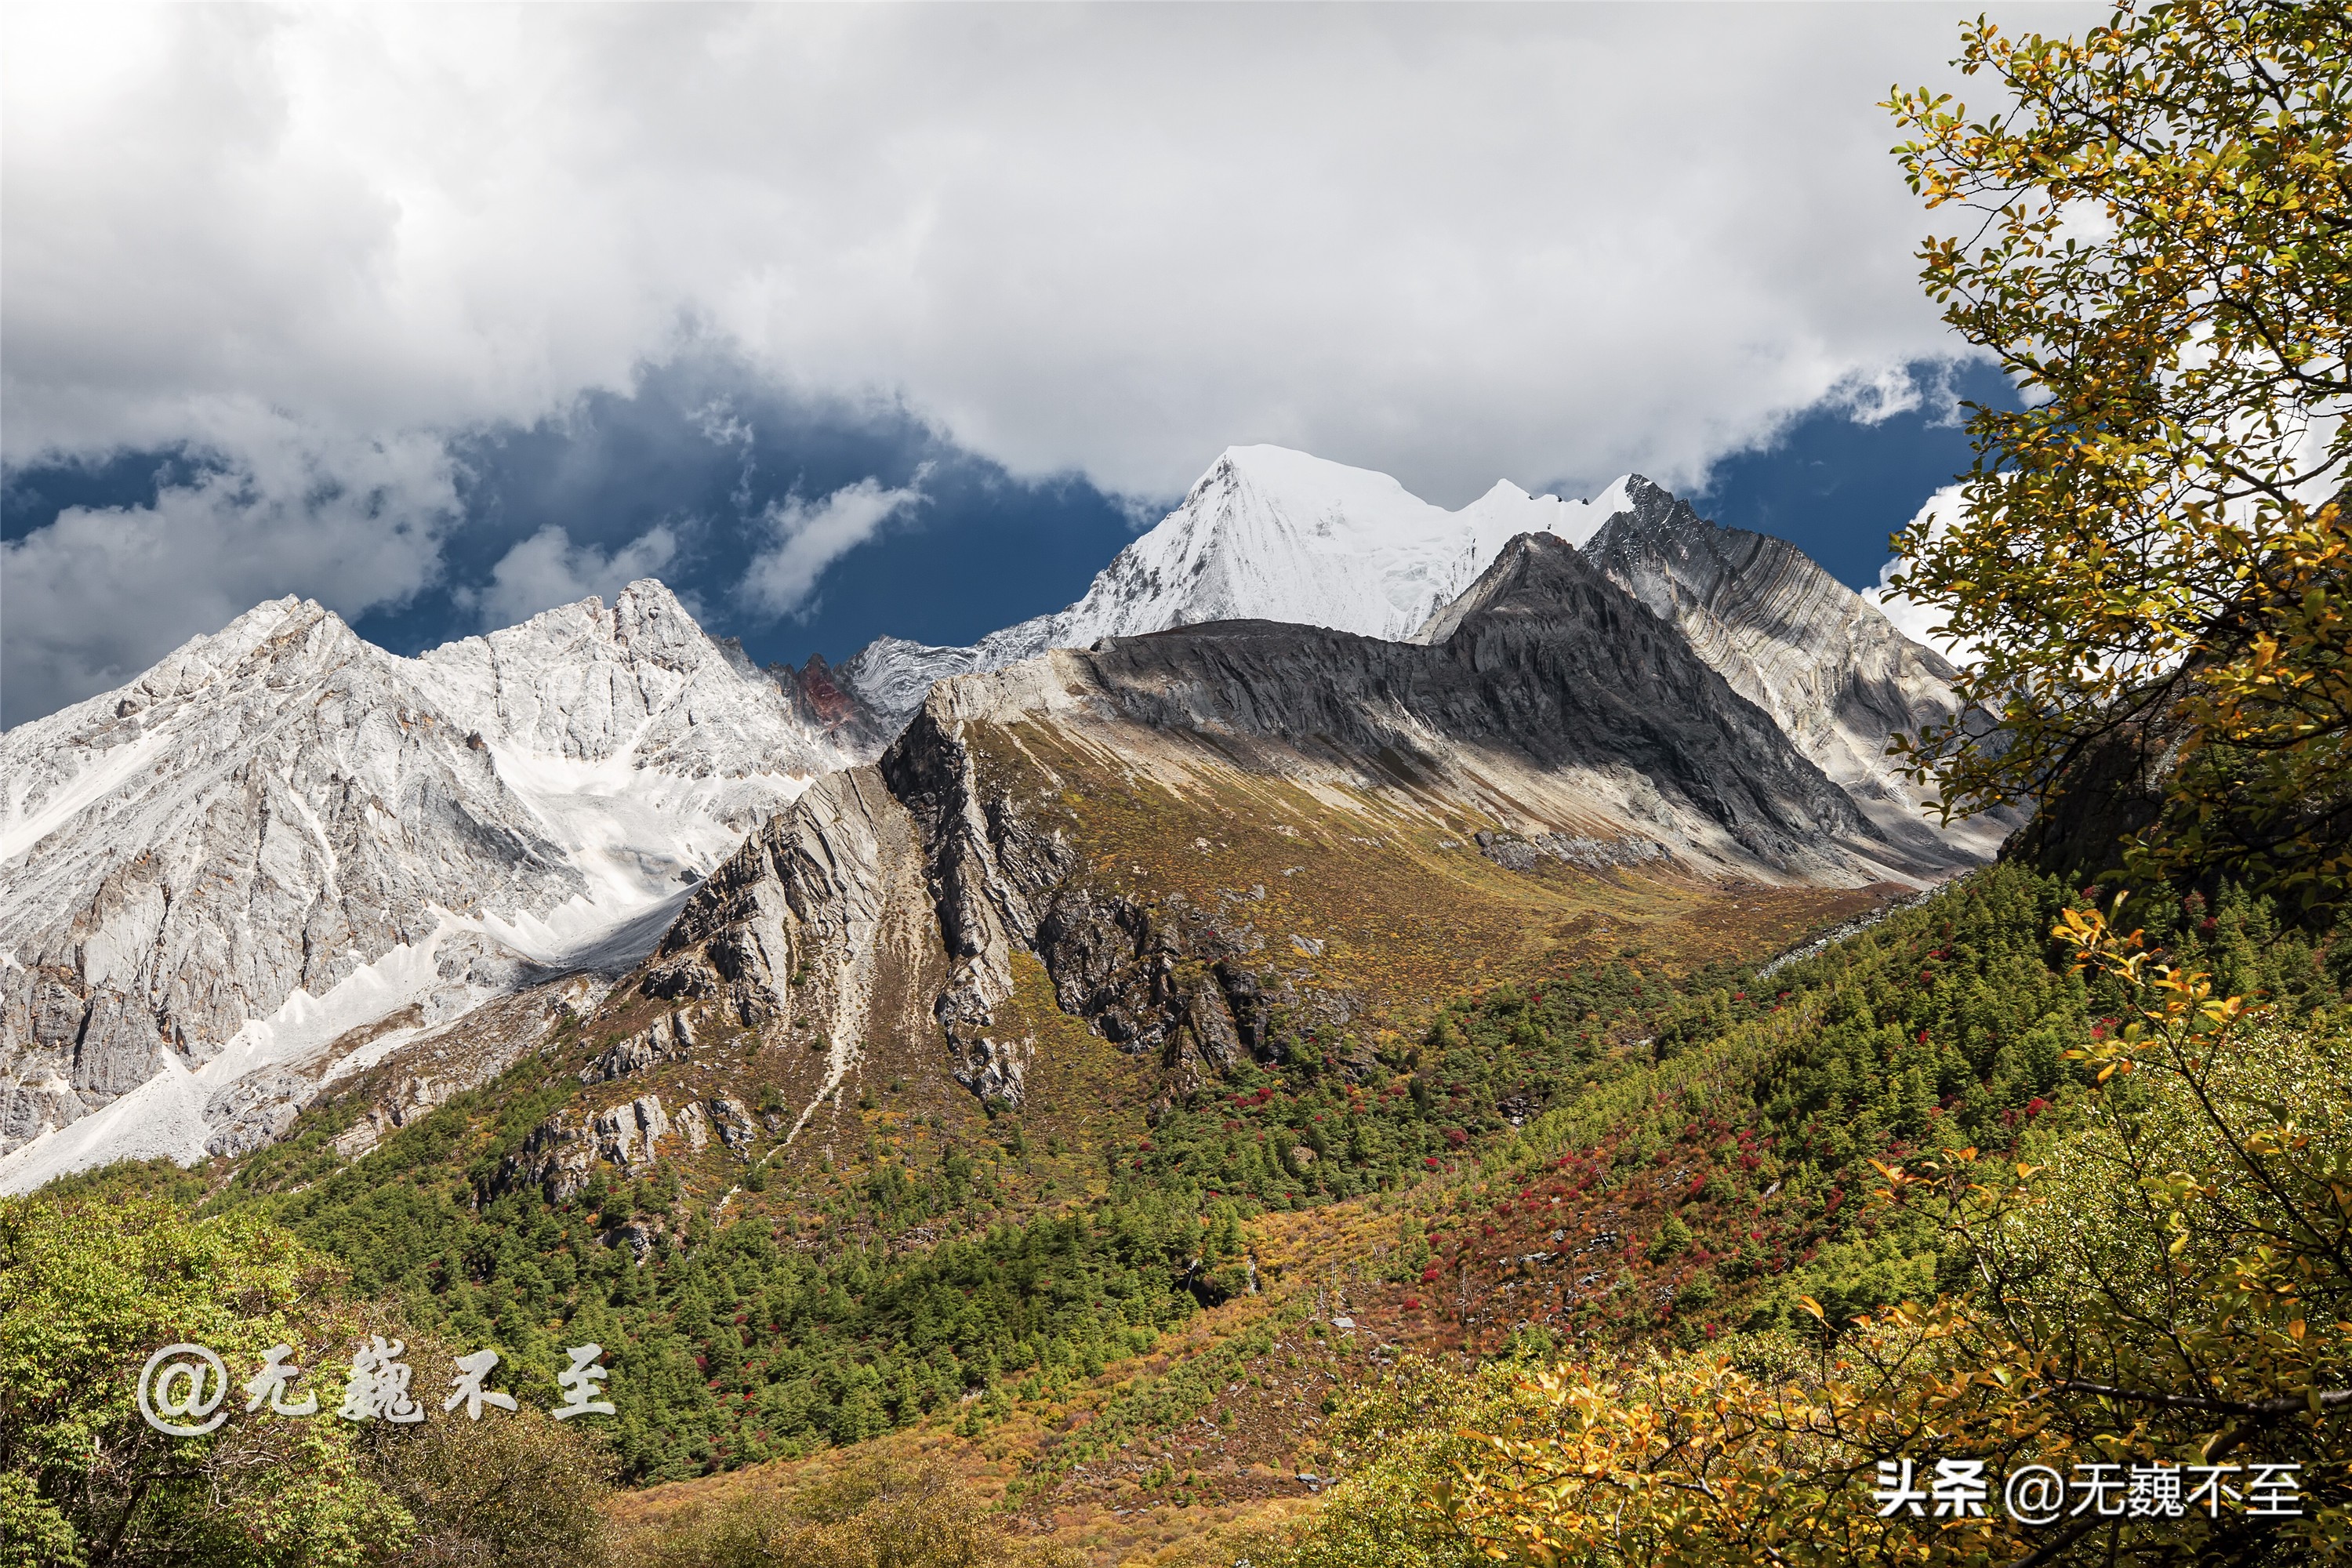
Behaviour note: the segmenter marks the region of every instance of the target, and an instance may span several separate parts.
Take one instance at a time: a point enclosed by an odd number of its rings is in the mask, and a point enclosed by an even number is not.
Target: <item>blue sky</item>
[[[1575,496],[1640,471],[1723,520],[1793,538],[1852,584],[1874,580],[1887,534],[1967,461],[1964,442],[1916,393],[1967,357],[1917,285],[1917,246],[1940,226],[1903,184],[1882,99],[1891,80],[1942,85],[1970,3],[1905,5],[1031,5],[0,7],[0,724],[12,725],[129,679],[171,647],[286,593],[316,598],[385,645],[408,650],[655,573],[765,660],[844,656],[877,632],[957,641],[1062,604],[1230,445],[1270,443],[1390,473],[1424,500],[1458,508],[1499,479]],[[2031,26],[2074,26],[2096,10],[2032,6]]]
[[[576,587],[610,593],[634,543],[660,530],[673,542],[667,555],[635,559],[689,599],[715,632],[739,637],[761,662],[800,662],[814,652],[836,661],[882,634],[959,643],[1075,600],[1099,567],[1176,496],[1129,500],[1107,494],[1078,475],[1027,480],[959,446],[903,406],[805,399],[763,385],[737,361],[707,357],[647,370],[629,394],[589,393],[560,418],[476,427],[450,437],[457,466],[457,516],[442,533],[440,574],[409,599],[357,616],[360,633],[396,651],[410,653],[506,619],[484,596],[503,559],[547,530],[560,530]],[[1950,398],[1999,397],[2000,380],[1985,371],[1918,366],[1914,379],[1929,390],[1916,406],[1867,420],[1845,399],[1803,412],[1760,448],[1727,455],[1686,497],[1713,521],[1789,538],[1853,587],[1871,585],[1887,557],[1887,536],[1968,464],[1969,446]],[[65,508],[142,508],[214,466],[180,448],[30,464],[9,470],[0,498],[0,531],[14,541],[52,525]],[[739,590],[751,559],[773,543],[771,509],[819,500],[861,484],[918,494],[826,565],[806,601],[782,613],[746,601]],[[1532,489],[1582,493],[1587,486],[1538,474],[1503,475]]]

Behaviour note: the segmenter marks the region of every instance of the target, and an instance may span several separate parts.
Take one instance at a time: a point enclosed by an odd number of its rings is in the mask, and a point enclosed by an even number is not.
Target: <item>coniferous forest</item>
[[[1549,859],[1465,818],[1408,861],[1392,820],[1284,782],[1166,788],[1021,725],[970,771],[1061,768],[1024,800],[1069,898],[1008,966],[989,1026],[1034,1048],[1011,1089],[941,981],[934,1059],[867,1043],[858,1077],[822,1030],[768,1027],[717,924],[575,1005],[471,1088],[394,1103],[362,1072],[310,1101],[276,1141],[197,1163],[117,1162],[0,1202],[0,1565],[574,1563],[820,1568],[1045,1563],[1287,1566],[2287,1563],[2341,1560],[2352,1546],[2352,22],[2339,5],[2135,4],[2064,38],[1967,25],[1959,58],[1994,114],[1923,89],[1890,95],[1899,163],[1937,229],[1918,253],[1924,286],[1953,331],[2026,395],[1969,409],[1966,515],[1913,527],[1898,589],[1949,617],[1963,707],[1893,747],[1956,810],[2013,814],[2000,858],[1915,889],[1707,884],[1675,867]],[[167,1342],[212,1345],[238,1384],[276,1351],[314,1373],[321,1414],[296,1417],[231,1394],[220,1426],[176,1438],[139,1415],[134,1374]],[[674,1039],[679,1073],[721,1064],[727,1093],[678,1099],[659,1157],[600,1156],[580,1102]],[[422,1417],[340,1419],[352,1346],[400,1342]],[[1239,969],[1244,918],[1282,925],[1297,989]],[[2086,1506],[2025,1519],[2003,1481],[2032,1471],[2088,1490]],[[505,1408],[462,1419],[439,1403],[486,1348]],[[599,1355],[611,1416],[572,1420],[576,1349]],[[996,818],[989,847],[931,874],[954,893],[1022,842]],[[986,951],[987,910],[961,913],[937,971]],[[1224,853],[1264,859],[1222,894],[1197,868]],[[721,872],[739,902],[785,851]]]

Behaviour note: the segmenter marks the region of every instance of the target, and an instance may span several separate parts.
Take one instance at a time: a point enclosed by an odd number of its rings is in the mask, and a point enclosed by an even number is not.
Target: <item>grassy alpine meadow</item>
[[[316,1274],[310,1299],[398,1321],[413,1342],[497,1351],[525,1408],[552,1406],[565,1345],[603,1344],[617,1413],[580,1463],[625,1485],[699,1487],[730,1475],[792,1476],[879,1440],[916,1445],[918,1495],[981,1499],[1005,1531],[1100,1556],[1117,1542],[1216,1537],[1312,1506],[1348,1462],[1336,1437],[1348,1396],[1410,1356],[1707,1334],[1786,1318],[1791,1279],[1829,1300],[1879,1300],[1915,1256],[1830,1194],[1855,1162],[1887,1152],[1937,1100],[1914,1085],[1956,1070],[1916,1037],[1965,1016],[1997,1109],[2026,1119],[2058,1075],[2055,1052],[2008,1042],[2091,1025],[2090,992],[2049,968],[2045,942],[2001,945],[2000,921],[2041,921],[2063,890],[2000,871],[1762,982],[1723,963],[1680,974],[1634,957],[1574,963],[1461,998],[1355,1073],[1304,1049],[1124,1129],[1098,1126],[1094,1147],[1013,1112],[990,1121],[990,1157],[875,1163],[818,1208],[781,1215],[666,1171],[628,1185],[593,1182],[566,1204],[496,1184],[501,1159],[570,1080],[563,1046],[401,1128],[356,1163],[331,1153],[335,1117],[236,1165],[118,1167],[60,1183],[18,1207],[52,1224],[129,1206],[195,1236],[260,1235]],[[1875,1014],[1835,1064],[1751,1102],[1746,1139],[1718,1107],[1696,1114],[1698,1088],[1759,1063],[1840,989],[1899,1020],[1907,1047],[1889,1080]],[[1606,1277],[1538,1301],[1539,1252]],[[2213,928],[2224,949],[2260,947],[2259,911],[2232,904]],[[1755,1242],[1731,1232],[1733,1218],[1786,1167]],[[612,1239],[618,1226],[659,1219],[644,1256]],[[2003,1003],[1979,1017],[1964,998],[1998,989]],[[1850,1114],[1865,1087],[1884,1129]],[[1942,986],[1922,990],[1916,964],[1948,969]],[[2294,968],[2274,942],[2259,963]],[[1784,1252],[1811,1273],[1775,1274]]]
[[[1005,1540],[1115,1562],[1252,1539],[1303,1517],[1339,1531],[1413,1530],[1429,1553],[1472,1528],[1396,1490],[1402,1466],[1433,1485],[1462,1455],[1397,1412],[1476,1407],[1513,1433],[1530,1377],[1641,1375],[1645,1357],[1799,1387],[1868,1321],[1963,1284],[1971,1255],[1942,1208],[1889,1183],[1967,1147],[1986,1169],[2039,1164],[2103,1125],[2095,1050],[2129,1026],[2136,995],[2126,976],[2080,969],[2053,929],[2093,907],[2079,889],[2000,867],[1770,974],[1710,969],[1675,982],[1621,961],[1477,994],[1447,1007],[1371,1082],[1298,1060],[1167,1113],[1084,1191],[1018,1221],[930,1202],[940,1240],[907,1234],[908,1194],[878,1184],[824,1230],[803,1234],[653,1181],[618,1200],[678,1222],[643,1260],[601,1239],[619,1215],[610,1191],[551,1205],[534,1188],[486,1199],[475,1184],[512,1121],[532,1116],[530,1071],[436,1110],[347,1170],[279,1186],[263,1174],[116,1169],[25,1202],[82,1212],[134,1190],[188,1225],[263,1226],[331,1274],[338,1290],[450,1345],[495,1345],[513,1367],[557,1367],[563,1344],[604,1344],[619,1415],[594,1440],[600,1463],[635,1489],[611,1507],[618,1551],[718,1552],[805,1525],[730,1500],[785,1494],[869,1450],[890,1466],[872,1486],[982,1516]],[[2330,1018],[2341,982],[2325,950],[2242,894],[2169,905],[2149,935],[2300,1021]],[[545,1370],[514,1387],[542,1409],[558,1396]],[[1356,1496],[1377,1497],[1381,1519],[1351,1516]]]

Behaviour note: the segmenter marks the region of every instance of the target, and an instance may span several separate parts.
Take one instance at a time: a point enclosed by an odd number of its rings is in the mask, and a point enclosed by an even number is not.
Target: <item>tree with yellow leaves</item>
[[[1975,648],[1960,689],[1970,712],[1907,741],[1907,758],[1955,812],[2020,801],[2041,809],[2044,832],[2084,833],[2093,871],[2126,828],[2150,872],[2231,875],[2316,909],[2339,904],[2352,885],[2352,16],[2342,3],[2179,0],[2126,6],[2079,40],[1967,26],[1959,67],[2006,89],[1997,110],[1976,118],[1945,94],[1897,91],[1888,105],[1911,138],[1896,151],[1929,208],[1964,220],[1922,249],[1926,287],[1963,337],[1990,352],[2025,395],[2025,408],[1973,410],[1977,455],[1960,510],[1904,534],[1902,591],[1945,614],[1949,633]]]
[[[1938,1204],[1972,1258],[1979,1287],[1967,1297],[1898,1308],[1824,1330],[1815,1362],[1744,1351],[1658,1357],[1625,1369],[1567,1368],[1529,1378],[1482,1419],[1473,1449],[1433,1484],[1434,1507],[1490,1561],[1529,1565],[1780,1565],[2303,1563],[2352,1552],[2352,1063],[2333,1034],[2294,1030],[2213,992],[2205,976],[2165,970],[2095,913],[2075,913],[2062,929],[2084,959],[2136,986],[2140,1016],[2078,1054],[2101,1071],[2102,1092],[2082,1125],[2043,1136],[2041,1161],[1996,1164],[1971,1149],[1883,1171],[1879,1202]],[[2057,1517],[2031,1523],[2004,1508],[2006,1479],[2041,1465],[2068,1488]],[[1982,1511],[1933,1510],[1943,1465],[1983,1478]],[[2255,1508],[2256,1486],[2290,1478],[2293,1510]],[[2175,1502],[2212,1477],[2211,1506],[2159,1507],[2168,1472]],[[1927,1507],[1885,1507],[1889,1484],[1912,1485]],[[2143,1476],[2147,1507],[2129,1501]]]

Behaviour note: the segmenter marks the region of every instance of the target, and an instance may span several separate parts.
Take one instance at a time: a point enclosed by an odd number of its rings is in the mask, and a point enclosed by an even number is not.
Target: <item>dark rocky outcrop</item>
[[[1220,623],[1113,642],[1078,658],[1126,717],[1155,728],[1226,731],[1293,742],[1308,750],[1381,762],[1400,782],[1443,777],[1464,750],[1513,752],[1541,771],[1571,767],[1631,773],[1718,827],[1748,854],[1769,865],[1794,868],[1825,843],[1885,849],[1884,836],[1756,705],[1737,694],[1674,627],[1632,599],[1564,542],[1549,535],[1520,535],[1456,605],[1434,646],[1383,642],[1338,632],[1257,622]]]
[[[890,818],[905,816],[872,767],[860,767],[824,778],[790,808],[774,816],[697,887],[649,960],[639,987],[646,995],[667,1000],[722,1003],[744,1026],[803,1024],[822,1030],[841,1000],[844,978],[880,914]]]
[[[889,740],[899,724],[867,702],[821,654],[813,654],[805,664],[797,668],[782,663],[767,666],[764,671],[792,700],[795,715],[812,729],[845,748],[870,756]]]
[[[1888,739],[1947,721],[1956,710],[1958,670],[1937,652],[1902,635],[1877,609],[1786,540],[1707,522],[1685,502],[1637,475],[1626,481],[1629,508],[1600,528],[1583,552],[1609,579],[1683,633],[1696,652],[1738,692],[1768,711],[1796,748],[1822,769],[1888,837],[1918,856],[1958,866],[1985,858],[2019,820],[2011,814],[1935,827],[1925,804],[1934,793],[1906,778],[1887,753]]]
[[[1421,798],[1466,798],[1470,779],[1505,772],[1555,785],[1578,826],[1484,834],[1480,851],[1520,871],[1546,859],[1605,875],[1630,867],[1858,881],[1936,868],[1907,857],[1681,635],[1557,537],[1518,537],[1449,612],[1434,644],[1397,643],[1274,622],[1226,622],[1124,639],[940,685],[876,766],[834,776],[772,821],[693,893],[638,986],[655,998],[719,1005],[762,1032],[813,1032],[835,1043],[835,1082],[874,1004],[866,980],[890,898],[913,900],[939,964],[929,990],[906,993],[943,1035],[951,1073],[973,1094],[1018,1102],[1034,1041],[1008,1014],[1018,952],[1036,956],[1060,1005],[1123,1050],[1160,1060],[1170,1094],[1181,1094],[1279,1049],[1286,1022],[1345,1027],[1360,1003],[1299,992],[1276,963],[1174,896],[1138,894],[1089,874],[1068,834],[1075,821],[1055,790],[1011,763],[1013,729],[1032,724],[1121,755],[1152,733],[1214,751],[1215,766],[1280,773],[1304,767]]]
[[[2111,877],[2122,869],[2131,841],[2158,822],[2164,811],[2164,781],[2177,753],[2177,741],[2161,740],[2147,725],[2121,725],[2088,744],[2056,778],[2042,806],[2003,845],[2002,858],[2085,885]]]

